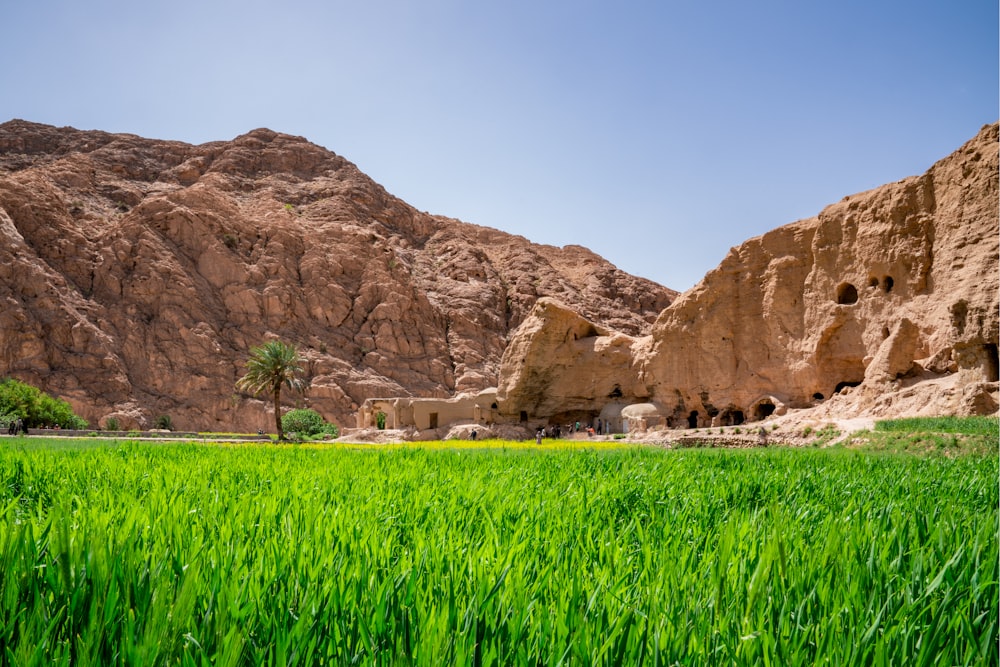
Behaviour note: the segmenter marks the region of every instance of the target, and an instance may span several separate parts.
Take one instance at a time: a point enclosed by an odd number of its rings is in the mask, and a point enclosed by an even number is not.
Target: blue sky
[[[585,245],[627,271],[682,291],[691,287],[734,246],[769,229],[815,214],[844,196],[920,173],[998,118],[998,4],[995,0],[737,1],[388,0],[184,0],[137,2],[133,0],[33,0],[0,7],[0,122],[13,118],[195,143],[233,138],[259,126],[302,136],[347,158],[394,194],[420,209],[515,233],[540,243]]]

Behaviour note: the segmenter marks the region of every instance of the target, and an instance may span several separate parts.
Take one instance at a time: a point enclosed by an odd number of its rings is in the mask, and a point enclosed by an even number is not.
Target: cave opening
[[[950,311],[953,326],[960,335],[964,334],[965,327],[967,322],[968,308],[967,302],[963,299],[958,301],[951,306]]]
[[[698,424],[698,418],[699,414],[697,410],[690,412],[687,419],[689,428],[697,428]]]
[[[721,413],[718,423],[722,426],[735,426],[743,424],[745,420],[745,416],[743,411],[735,408],[729,408]]]
[[[754,415],[755,421],[760,421],[765,419],[774,413],[776,407],[771,401],[763,401],[754,407]]]
[[[842,283],[837,289],[836,300],[838,304],[845,305],[855,304],[858,300],[858,294],[857,289],[852,283]]]
[[[990,343],[984,346],[986,355],[986,373],[987,381],[994,382],[1000,380],[1000,358],[998,358],[998,344]]]

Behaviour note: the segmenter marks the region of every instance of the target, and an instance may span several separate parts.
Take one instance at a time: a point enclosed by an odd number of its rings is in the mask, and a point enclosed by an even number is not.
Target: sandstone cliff
[[[609,403],[652,403],[670,426],[732,425],[800,407],[831,415],[969,414],[997,411],[999,279],[998,268],[998,127],[993,124],[925,174],[848,197],[824,210],[816,217],[787,225],[733,248],[723,263],[661,313],[650,335],[626,342],[602,329],[584,343],[570,333],[587,327],[551,303],[541,303],[513,338],[501,366],[500,407],[512,419],[524,410],[534,419],[563,420],[559,406],[569,406],[585,418],[596,418]]]
[[[534,245],[523,238],[418,211],[391,195],[343,158],[304,139],[261,129],[232,140],[198,145],[11,121],[0,126],[0,374],[12,375],[68,400],[77,412],[94,423],[114,415],[128,427],[147,425],[159,415],[169,415],[178,429],[251,430],[272,423],[260,403],[234,390],[250,347],[272,336],[297,344],[306,359],[310,389],[298,400],[340,423],[352,423],[352,413],[366,397],[396,395],[444,396],[497,385],[499,362],[511,331],[521,323],[540,296],[552,295],[605,327],[642,335],[677,293],[624,273],[585,248]]]

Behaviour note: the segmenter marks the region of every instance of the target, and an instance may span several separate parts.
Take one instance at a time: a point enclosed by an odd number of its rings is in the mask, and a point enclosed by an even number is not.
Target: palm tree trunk
[[[282,428],[280,408],[280,384],[274,388],[274,408],[276,425],[276,429],[278,441],[282,441],[284,437]]]

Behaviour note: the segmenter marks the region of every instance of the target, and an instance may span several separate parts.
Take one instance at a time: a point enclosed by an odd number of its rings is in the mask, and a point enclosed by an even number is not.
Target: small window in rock
[[[1000,377],[1000,355],[998,355],[998,345],[991,343],[985,345],[984,348],[986,359],[986,379],[990,382],[996,382]]]
[[[837,303],[843,305],[855,304],[858,300],[858,293],[856,287],[850,283],[842,283],[837,289]]]
[[[950,309],[952,320],[952,324],[960,335],[964,333],[964,330],[967,323],[968,305],[965,300],[960,300],[952,305]]]
[[[607,397],[612,398],[621,398],[623,394],[619,386],[617,384]]]
[[[814,399],[820,401],[824,400],[824,396],[821,392],[817,392],[812,395],[813,400]]]
[[[689,428],[697,428],[698,424],[698,411],[691,411],[687,419]]]
[[[887,339],[890,335],[890,331],[888,327],[883,327],[882,331],[882,335],[883,339]]]
[[[520,418],[520,422],[524,423],[528,421],[528,413],[525,411],[521,411],[519,416]]]
[[[878,278],[873,276],[869,280],[869,287],[872,288],[877,288],[879,285],[879,280]]]
[[[892,291],[894,284],[894,279],[890,276],[885,276],[883,279],[883,288],[886,293],[888,293]]]

